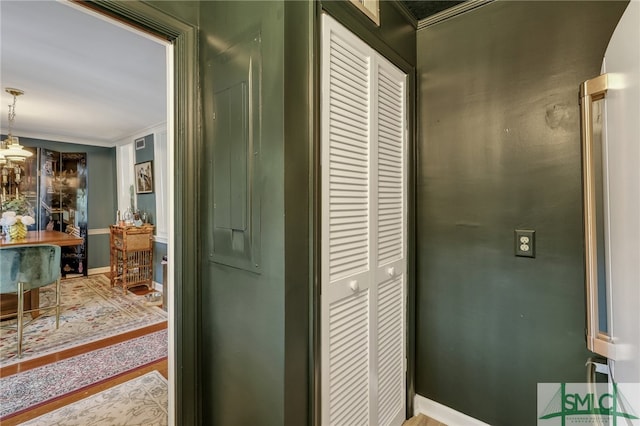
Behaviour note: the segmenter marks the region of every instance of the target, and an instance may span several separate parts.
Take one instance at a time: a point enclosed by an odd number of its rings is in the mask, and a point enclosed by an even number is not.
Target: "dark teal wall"
[[[417,207],[417,254],[416,393],[494,425],[536,425],[536,387],[538,382],[584,382],[587,356],[584,333],[585,324],[581,184],[580,122],[577,93],[580,82],[599,74],[605,47],[626,2],[495,2],[418,32],[419,126]],[[536,229],[536,259],[514,257],[514,229]]]
[[[258,155],[256,160],[257,185],[253,189],[260,198],[261,247],[255,247],[261,254],[259,273],[212,261],[209,255],[213,223],[209,194],[213,184],[214,171],[212,163],[204,162],[202,172],[203,209],[201,213],[203,234],[203,275],[201,292],[202,328],[202,418],[212,425],[282,425],[284,421],[285,319],[284,274],[284,163],[283,129],[284,55],[284,1],[232,2],[201,2],[200,19],[200,60],[205,110],[216,101],[212,88],[226,85],[212,70],[214,58],[232,46],[249,43],[259,35],[261,63],[257,62],[252,65],[261,68],[261,108],[256,112],[260,118]],[[212,115],[203,116],[203,133],[205,148],[203,160],[209,159],[217,141],[213,139],[214,121]],[[225,78],[232,78],[227,71]]]
[[[285,231],[285,330],[284,425],[309,425],[313,409],[312,390],[315,383],[312,374],[313,357],[311,341],[313,279],[311,273],[313,246],[312,222],[314,204],[312,186],[313,166],[312,155],[317,147],[314,129],[315,111],[314,48],[315,44],[314,25],[318,4],[314,2],[297,2],[285,1],[285,28],[284,115],[284,182],[285,202],[284,207]]]
[[[252,425],[258,422],[265,425],[299,425],[311,423],[314,407],[311,333],[314,251],[316,247],[313,224],[318,192],[314,192],[318,147],[317,113],[318,91],[317,58],[313,53],[318,44],[316,36],[319,2],[258,1],[254,2],[202,2],[200,11],[202,88],[204,152],[202,174],[203,279],[201,291],[202,331],[202,416],[212,424]],[[228,102],[215,95],[227,89],[230,70],[239,68],[244,59],[237,55],[238,47],[256,39],[257,34],[260,40],[260,59],[252,63],[261,73],[259,125],[254,154],[255,186],[249,190],[258,192],[259,201],[260,245],[253,248],[259,252],[259,268],[238,264],[226,263],[215,255],[216,243],[226,244],[222,233],[211,239],[216,220],[212,214],[221,207],[215,196],[221,178],[215,169],[228,164],[212,154],[227,152],[220,138],[233,133],[220,131],[219,115],[212,114]],[[415,35],[413,27],[396,7],[390,4],[383,5],[383,28],[372,28],[359,13],[353,15],[349,5],[336,4],[332,11],[357,26],[369,40],[380,45],[387,55],[409,72],[415,63]],[[253,215],[255,203],[246,214]],[[233,188],[239,183],[227,182]],[[238,247],[239,256],[245,248]]]
[[[117,208],[116,183],[116,161],[114,148],[50,141],[20,137],[20,143],[28,147],[40,147],[62,152],[87,152],[88,187],[88,229],[106,229],[115,222]],[[87,244],[88,256],[88,268],[101,268],[109,265],[109,238],[108,234],[89,235]]]

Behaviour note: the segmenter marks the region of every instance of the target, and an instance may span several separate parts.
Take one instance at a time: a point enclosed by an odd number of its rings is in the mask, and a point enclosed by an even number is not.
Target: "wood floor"
[[[431,418],[421,414],[420,414],[410,419],[406,420],[403,424],[403,426],[447,426],[447,425]]]
[[[77,392],[69,394],[0,422],[0,426],[8,426],[17,425],[51,411],[127,381],[151,371],[156,370],[168,379],[168,363],[165,359],[89,387]],[[105,347],[167,328],[167,323],[165,322],[140,329],[56,353],[8,366],[0,369],[0,378],[52,363],[84,353]]]
[[[150,371],[156,370],[168,379],[168,363],[165,359],[92,386],[77,392],[69,394],[0,422],[0,426],[14,426],[64,406],[145,374]],[[4,377],[52,363],[88,352],[161,330],[167,328],[167,323],[165,322],[105,339],[38,358],[0,368],[0,377]],[[448,426],[441,422],[420,414],[404,422],[403,426]],[[137,294],[136,289],[131,289]],[[143,290],[138,294],[144,294]]]

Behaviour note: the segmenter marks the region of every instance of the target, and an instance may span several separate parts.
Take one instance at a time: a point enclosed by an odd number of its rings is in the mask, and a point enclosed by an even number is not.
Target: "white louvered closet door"
[[[406,281],[406,76],[362,41],[331,18],[324,14],[322,49],[322,217],[321,318],[322,424],[336,426],[375,425],[401,425],[405,415]]]

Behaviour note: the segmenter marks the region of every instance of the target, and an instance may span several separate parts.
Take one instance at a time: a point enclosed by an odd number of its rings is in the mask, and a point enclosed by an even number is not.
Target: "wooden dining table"
[[[0,247],[17,245],[34,244],[49,244],[61,246],[73,246],[83,244],[83,238],[74,236],[70,234],[58,231],[50,230],[38,230],[36,231],[28,231],[26,239],[14,240],[9,240],[5,238],[0,239]]]
[[[34,244],[49,244],[61,246],[73,246],[83,244],[83,237],[77,237],[67,233],[51,230],[38,230],[36,231],[28,231],[26,238],[18,240],[9,240],[5,238],[0,238],[0,247]],[[14,298],[9,295],[4,295],[0,304],[0,315],[11,314],[17,310],[17,297]],[[29,291],[25,293],[25,310],[32,309],[37,309],[39,306],[39,289],[33,292]],[[31,313],[34,318],[38,316],[40,312],[36,311]]]

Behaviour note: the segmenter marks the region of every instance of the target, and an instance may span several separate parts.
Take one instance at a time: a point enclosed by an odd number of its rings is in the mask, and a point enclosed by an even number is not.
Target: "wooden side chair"
[[[18,357],[22,357],[22,341],[24,326],[30,322],[24,323],[24,315],[39,310],[45,311],[56,309],[56,327],[58,329],[61,306],[60,302],[61,272],[60,268],[61,252],[60,246],[52,245],[35,245],[24,245],[0,247],[0,294],[17,294],[17,313],[0,316],[0,319],[17,316],[17,349]],[[25,310],[24,305],[24,295],[26,291],[32,290],[39,291],[40,287],[56,282],[56,300],[54,305]]]

